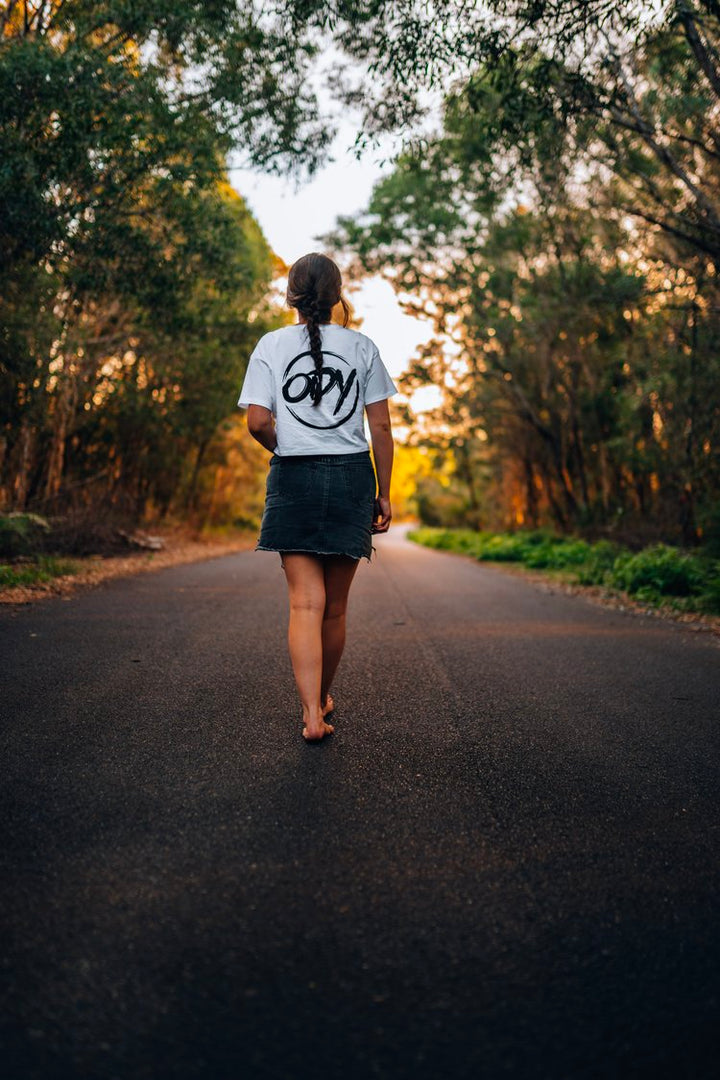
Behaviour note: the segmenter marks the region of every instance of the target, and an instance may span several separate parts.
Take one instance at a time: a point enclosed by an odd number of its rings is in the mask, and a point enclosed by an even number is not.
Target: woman
[[[290,611],[288,637],[290,654],[303,712],[303,738],[316,743],[335,729],[327,720],[334,708],[329,691],[345,644],[345,621],[349,589],[361,557],[371,558],[373,533],[386,533],[391,522],[390,486],[393,458],[393,442],[387,399],[397,391],[372,340],[348,328],[349,308],[342,294],[341,274],[333,260],[314,252],[295,261],[288,276],[287,303],[298,311],[298,322],[263,335],[251,355],[238,404],[246,407],[250,434],[272,453],[267,483],[265,507],[257,549],[279,551],[289,590]],[[368,419],[377,474],[377,485],[364,428],[364,410]],[[343,327],[331,322],[332,309],[340,303],[344,312]]]

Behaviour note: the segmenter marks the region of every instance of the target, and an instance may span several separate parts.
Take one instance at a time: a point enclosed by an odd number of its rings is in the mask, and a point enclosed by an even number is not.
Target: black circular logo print
[[[317,429],[333,429],[344,425],[354,414],[359,400],[359,384],[356,370],[341,356],[323,349],[323,358],[331,357],[345,365],[345,369],[326,365],[324,359],[322,368],[317,372],[311,353],[307,351],[298,354],[290,361],[283,374],[282,395],[292,416],[305,426]],[[291,406],[309,399],[311,403],[318,390],[321,401],[327,398],[329,403],[333,405],[332,416],[339,418],[326,423],[313,423],[299,415]]]

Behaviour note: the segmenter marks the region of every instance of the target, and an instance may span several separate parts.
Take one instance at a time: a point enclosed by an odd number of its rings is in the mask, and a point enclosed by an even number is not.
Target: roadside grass
[[[77,562],[48,555],[39,555],[25,561],[12,564],[0,563],[0,588],[19,586],[28,586],[48,582],[56,578],[75,574],[79,572],[82,566]]]
[[[468,530],[421,527],[408,532],[408,539],[432,548],[467,555],[480,561],[511,562],[546,572],[554,578],[581,585],[596,585],[618,594],[626,594],[645,604],[674,611],[720,614],[720,560],[661,543],[649,546],[637,552],[607,540],[589,542],[578,538],[558,536],[546,530],[511,533],[496,533]]]
[[[3,520],[0,515],[0,604],[27,604],[46,597],[62,595],[66,597],[82,588],[93,587],[109,580],[232,554],[251,549],[256,542],[256,531],[236,530],[225,535],[201,535],[188,527],[165,528],[162,533],[163,547],[158,550],[130,547],[125,540],[121,546],[109,529],[106,536],[74,531],[70,528],[57,539],[56,534],[26,537],[23,533],[23,523],[10,522],[10,528],[3,532]],[[54,546],[56,542],[66,541],[71,550]],[[43,550],[41,544],[52,546]]]

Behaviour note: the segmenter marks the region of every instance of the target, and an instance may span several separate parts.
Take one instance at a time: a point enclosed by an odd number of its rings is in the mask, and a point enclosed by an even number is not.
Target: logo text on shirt
[[[345,373],[338,367],[329,366],[324,363],[320,370],[316,370],[313,358],[308,350],[294,357],[287,366],[283,374],[282,396],[294,418],[304,425],[316,429],[331,429],[339,427],[348,421],[353,415],[358,403],[360,389],[356,371],[353,367]],[[314,423],[298,414],[290,405],[307,401],[312,402],[319,389],[321,403],[327,397],[331,405],[334,401],[332,416],[340,418],[326,423]],[[323,357],[333,357],[349,367],[349,362],[337,354],[323,350]],[[305,358],[309,358],[310,367],[306,364],[296,367]],[[347,403],[352,396],[352,403]]]

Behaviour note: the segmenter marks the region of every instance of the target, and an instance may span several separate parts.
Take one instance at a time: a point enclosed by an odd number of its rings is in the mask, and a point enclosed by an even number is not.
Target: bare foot
[[[334,702],[332,697],[328,692],[325,705],[322,708],[323,718],[334,712]]]
[[[323,718],[325,711],[321,709],[311,724],[309,714],[304,714],[305,726],[303,727],[302,734],[307,741],[317,742],[327,735],[332,734],[334,730],[334,726],[325,722]]]
[[[332,734],[334,730],[334,726],[323,721],[322,722],[322,727],[318,729],[314,729],[311,731],[306,725],[303,729],[302,734],[306,741],[319,741],[327,735]]]

